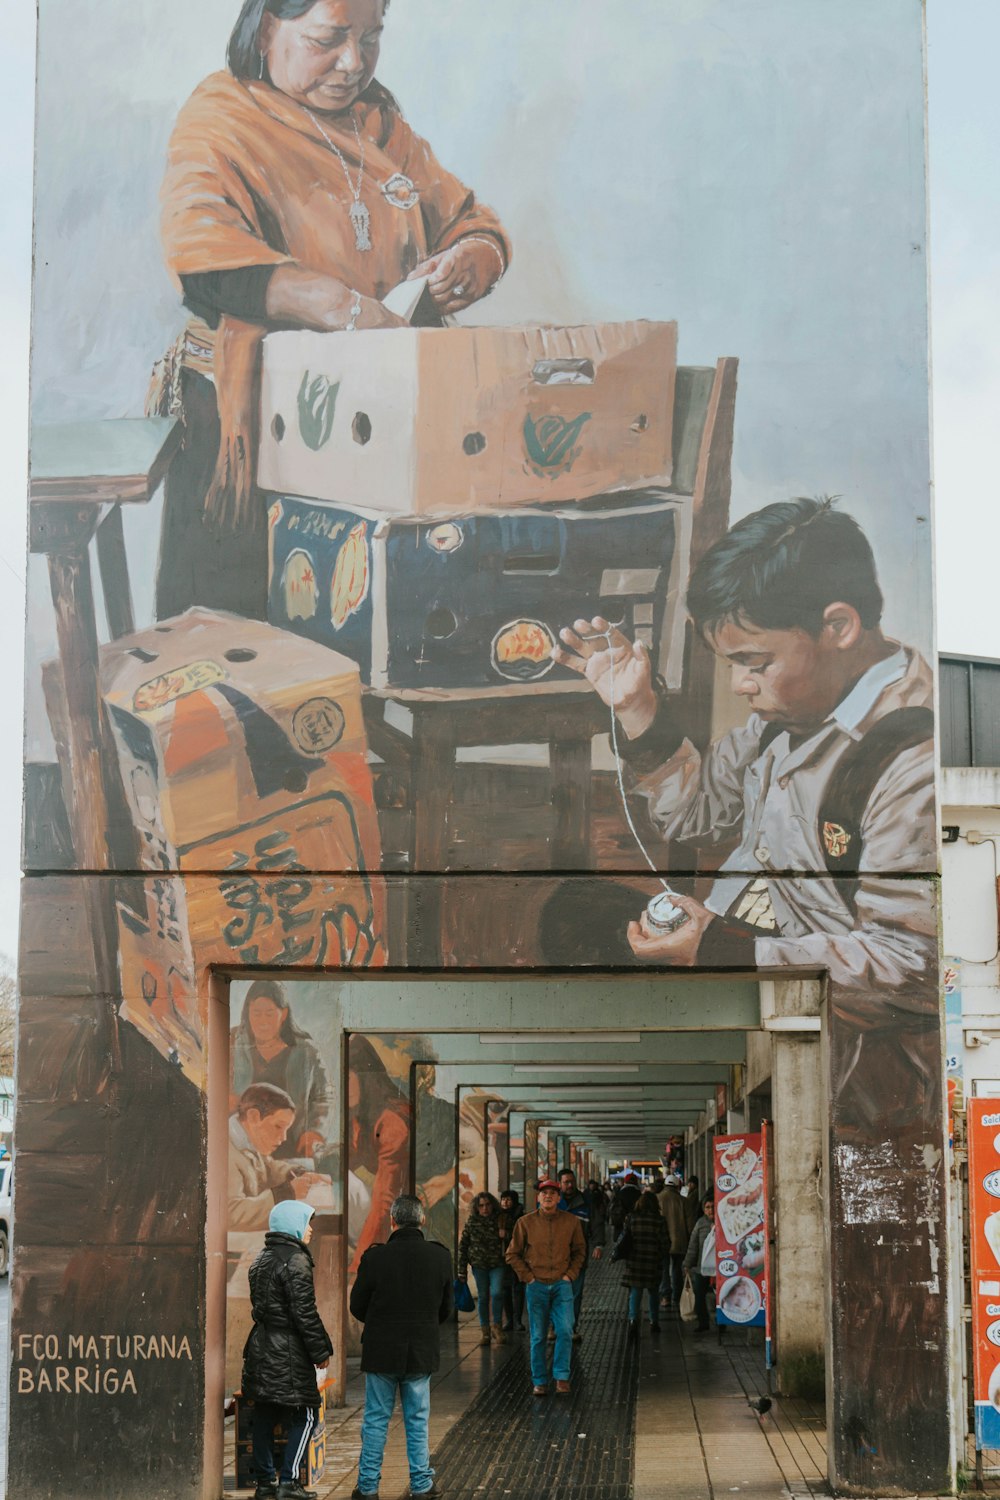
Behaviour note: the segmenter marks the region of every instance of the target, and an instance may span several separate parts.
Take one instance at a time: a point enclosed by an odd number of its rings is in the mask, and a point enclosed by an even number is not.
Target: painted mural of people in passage
[[[390,1232],[389,1211],[393,1200],[406,1189],[409,1173],[411,1108],[372,1043],[366,1037],[354,1034],[350,1037],[348,1091],[350,1168],[356,1174],[362,1170],[370,1181],[370,1203],[363,1227],[353,1249],[350,1271],[355,1274],[363,1254],[372,1244],[386,1241]]]
[[[275,1153],[285,1140],[295,1118],[295,1103],[286,1092],[270,1084],[258,1082],[244,1091],[229,1124],[228,1225],[230,1233],[267,1230],[269,1214],[277,1202],[292,1199],[303,1201],[317,1186],[330,1184],[330,1178],[320,1173],[299,1170],[292,1162],[275,1159]]]
[[[933,910],[909,881],[884,878],[936,868],[932,671],[918,652],[886,637],[881,628],[883,600],[871,547],[857,522],[829,501],[800,498],[768,506],[740,520],[698,563],[688,584],[687,607],[695,628],[732,670],[732,688],[751,707],[748,721],[704,749],[687,739],[681,718],[652,674],[648,653],[600,617],[562,629],[558,659],[585,677],[617,717],[619,751],[630,769],[633,797],[645,800],[650,822],[677,849],[722,851],[725,855],[706,901],[676,897],[686,919],[673,931],[657,931],[647,913],[628,924],[627,941],[634,956],[660,964],[822,968],[843,986],[903,988],[935,970],[937,940]],[[785,871],[827,872],[799,881]]]
[[[417,1150],[415,1191],[425,1209],[427,1237],[451,1245],[455,1237],[455,1210],[457,1174],[456,1149],[456,1108],[454,1102],[438,1094],[440,1070],[427,1061],[415,1069],[416,1099],[416,1119],[419,1135]]]
[[[273,981],[255,981],[247,991],[239,1024],[231,1033],[231,1061],[230,1108],[235,1108],[238,1097],[253,1083],[273,1084],[292,1098],[296,1115],[283,1142],[271,1153],[276,1159],[313,1157],[322,1154],[327,1144],[330,1112],[333,1099],[323,1062],[311,1036],[294,1022],[282,985]]]
[[[511,246],[496,216],[438,162],[431,149],[407,124],[394,97],[375,78],[388,0],[245,0],[228,45],[228,70],[209,75],[182,109],[171,139],[162,196],[165,257],[192,318],[154,373],[148,411],[184,416],[184,446],[167,479],[156,604],[161,620],[199,604],[263,619],[266,612],[266,521],[254,484],[260,342],[270,327],[331,331],[393,327],[401,322],[381,301],[401,280],[426,277],[427,323],[468,308],[491,291],[509,266]]]

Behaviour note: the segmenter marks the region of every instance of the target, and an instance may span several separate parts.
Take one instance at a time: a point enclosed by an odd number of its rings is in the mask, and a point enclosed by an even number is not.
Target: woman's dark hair
[[[370,1041],[362,1034],[352,1033],[349,1040],[348,1059],[349,1070],[357,1077],[360,1095],[360,1101],[357,1113],[362,1122],[371,1128],[385,1108],[402,1100],[403,1092],[389,1073],[381,1057]]]
[[[269,14],[280,20],[293,20],[302,18],[318,0],[244,0],[239,16],[230,37],[227,49],[227,64],[234,77],[244,80],[254,80],[260,77],[261,69],[260,33],[265,15]],[[398,111],[394,96],[373,79],[361,97],[367,101]],[[390,0],[383,0],[383,14],[389,9]]]
[[[491,1192],[481,1192],[476,1194],[472,1204],[472,1211],[473,1215],[478,1214],[479,1206],[482,1201],[488,1201],[490,1208],[490,1214],[495,1217],[501,1212],[500,1205],[496,1197]]]
[[[865,630],[877,627],[884,604],[870,544],[855,519],[834,509],[835,499],[797,498],[767,506],[743,519],[709,549],[693,571],[687,590],[687,608],[696,629],[703,636],[711,635],[727,623],[771,629],[799,628],[816,638],[822,629],[824,610],[833,602],[843,602],[855,607]]]
[[[661,1214],[657,1196],[653,1191],[647,1189],[642,1192],[634,1210],[637,1215],[650,1217]]]
[[[285,999],[282,986],[278,982],[265,980],[252,983],[248,989],[242,1009],[239,1029],[247,1036],[248,1040],[253,1041],[253,1034],[249,1014],[251,1003],[260,998],[269,999],[277,1009],[286,1011],[286,1015],[279,1034],[282,1041],[291,1047],[301,1040],[310,1039],[309,1033],[296,1026],[293,1020],[290,1007]]]

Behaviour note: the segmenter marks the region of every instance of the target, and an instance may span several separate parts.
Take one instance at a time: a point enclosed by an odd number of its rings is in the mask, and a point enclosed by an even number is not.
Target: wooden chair
[[[587,685],[565,684],[556,692],[540,683],[480,689],[440,690],[367,690],[365,709],[370,745],[389,770],[404,781],[410,814],[406,869],[412,873],[444,872],[448,868],[449,810],[454,800],[456,755],[459,748],[519,744],[548,744],[555,827],[550,864],[554,870],[579,871],[591,868],[592,739],[607,729],[607,710]],[[691,566],[727,528],[731,481],[731,460],[738,360],[724,357],[713,367],[679,367],[675,394],[673,475],[670,493],[691,498]],[[682,696],[686,723],[701,738],[708,738],[712,712],[714,657],[686,626]],[[420,927],[408,934],[406,961],[432,967],[440,962],[440,886],[422,891]],[[385,712],[390,703],[407,709],[413,720],[409,734],[391,723]]]

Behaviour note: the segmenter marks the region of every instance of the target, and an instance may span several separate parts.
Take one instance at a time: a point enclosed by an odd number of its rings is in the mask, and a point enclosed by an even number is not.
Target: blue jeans
[[[503,1297],[504,1265],[491,1268],[472,1267],[477,1290],[479,1322],[484,1329],[492,1323],[497,1326],[501,1325],[503,1313]]]
[[[365,1406],[361,1429],[361,1452],[359,1461],[358,1488],[364,1495],[378,1492],[388,1427],[394,1407],[397,1387],[399,1391],[405,1432],[411,1494],[415,1496],[430,1490],[434,1480],[434,1471],[430,1466],[428,1428],[430,1405],[430,1375],[395,1376],[368,1372],[366,1376]]]
[[[529,1320],[531,1373],[534,1385],[547,1385],[549,1379],[546,1362],[547,1331],[550,1319],[556,1333],[552,1372],[552,1379],[569,1380],[572,1349],[573,1319],[573,1291],[571,1283],[561,1280],[554,1283],[529,1282],[524,1289]]]
[[[659,1292],[656,1286],[648,1288],[635,1287],[629,1288],[628,1317],[631,1323],[640,1321],[642,1294],[646,1291],[650,1325],[656,1328],[659,1324]]]

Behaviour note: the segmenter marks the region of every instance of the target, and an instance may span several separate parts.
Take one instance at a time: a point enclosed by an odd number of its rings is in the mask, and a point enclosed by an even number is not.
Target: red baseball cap
[[[546,1179],[539,1182],[537,1191],[540,1192],[547,1190],[553,1190],[561,1194],[561,1189],[558,1183],[550,1179]]]

